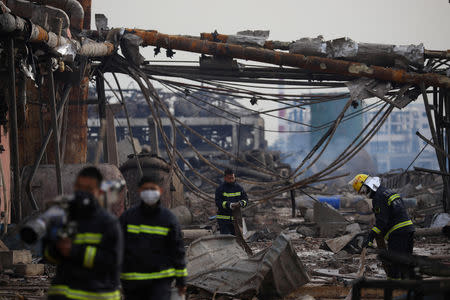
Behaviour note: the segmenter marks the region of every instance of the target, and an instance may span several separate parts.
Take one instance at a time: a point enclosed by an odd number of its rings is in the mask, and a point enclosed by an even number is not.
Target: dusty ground
[[[250,239],[249,244],[253,251],[257,252],[270,246],[272,242],[280,232],[288,235],[297,254],[307,268],[311,276],[311,282],[290,295],[286,299],[306,300],[305,295],[309,294],[318,299],[343,299],[349,292],[352,280],[355,280],[360,262],[360,255],[349,253],[343,250],[335,254],[322,248],[326,238],[313,237],[312,235],[297,233],[297,227],[307,224],[314,234],[314,226],[305,222],[303,217],[291,218],[291,209],[285,198],[274,202],[266,204],[252,212],[255,217],[247,218],[249,230],[256,232]],[[0,276],[0,299],[45,299],[45,293],[49,285],[50,279],[54,271],[51,267],[46,267],[46,276],[28,277],[18,277],[10,270],[3,270]],[[414,254],[428,256],[450,256],[450,245],[444,237],[428,237],[416,239],[415,243]],[[209,221],[208,217],[215,214],[215,209],[212,203],[194,202],[190,203],[196,221],[201,224],[209,223],[214,225],[215,221]],[[369,278],[380,279],[386,278],[381,264],[373,251],[369,251],[366,257],[366,269],[365,276]],[[188,297],[188,299],[212,299],[210,295],[197,295]],[[217,296],[215,299],[224,299]]]

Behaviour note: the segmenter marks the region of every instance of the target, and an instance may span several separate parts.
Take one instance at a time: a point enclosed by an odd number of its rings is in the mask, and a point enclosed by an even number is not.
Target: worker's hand
[[[233,202],[235,203],[231,203],[230,206],[231,209],[235,209],[240,206],[240,203],[238,202]]]
[[[59,240],[58,240],[56,244],[56,247],[59,253],[64,257],[69,257],[70,255],[71,250],[72,246],[72,240],[69,238],[63,238]]]
[[[372,247],[373,245],[373,236],[369,234],[369,235],[366,236],[362,244],[361,248],[364,249],[362,248]]]
[[[178,294],[181,296],[185,295],[187,290],[187,287],[185,286],[181,286],[177,287],[178,289]]]

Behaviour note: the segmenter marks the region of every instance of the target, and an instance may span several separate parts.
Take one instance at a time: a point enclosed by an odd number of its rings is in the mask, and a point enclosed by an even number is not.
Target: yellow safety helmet
[[[351,186],[352,184],[353,189],[357,192],[359,193],[361,189],[362,186],[369,176],[370,175],[364,174],[357,174],[349,183]]]

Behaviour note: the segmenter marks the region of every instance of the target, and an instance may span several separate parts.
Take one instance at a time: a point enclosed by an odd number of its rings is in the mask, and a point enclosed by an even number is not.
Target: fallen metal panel
[[[233,296],[245,299],[250,298],[258,294],[261,299],[277,296],[283,297],[309,281],[310,277],[304,266],[296,254],[289,240],[285,235],[281,234],[273,243],[271,247],[264,250],[253,256],[248,257],[245,252],[237,243],[233,236],[217,236],[202,238],[194,242],[188,250],[188,285],[203,289],[211,293]]]

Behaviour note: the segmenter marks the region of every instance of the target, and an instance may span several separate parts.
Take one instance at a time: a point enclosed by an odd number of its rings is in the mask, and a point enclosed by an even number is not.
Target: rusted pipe
[[[206,33],[201,33],[200,35],[200,39],[203,40],[207,40],[213,42],[218,42],[227,43],[229,38],[229,35],[222,34]],[[276,41],[268,40],[270,41],[265,41],[263,48],[264,46],[264,48],[274,50],[274,49],[285,50],[289,50],[289,45],[293,43],[292,42],[288,42]]]
[[[83,29],[84,21],[84,11],[82,5],[76,0],[36,0],[37,3],[45,5],[49,5],[61,9],[66,12],[70,19],[70,23],[71,27],[75,29],[80,31]]]
[[[277,51],[252,47],[245,47],[238,45],[213,42],[158,33],[157,31],[148,31],[136,29],[127,29],[127,32],[135,34],[139,36],[143,39],[143,46],[153,46],[176,50],[192,52],[203,54],[226,56],[241,59],[256,61],[283,66],[288,66],[306,69],[311,71],[344,75],[355,77],[365,77],[406,84],[406,83],[418,85],[423,84],[427,86],[437,86],[450,88],[450,78],[442,75],[429,73],[421,74],[395,69],[376,66],[368,66],[363,63],[311,56],[306,56],[299,54],[293,54]]]
[[[429,58],[446,59],[450,59],[450,50],[443,51],[433,50],[424,50],[424,54],[425,58]]]
[[[30,20],[35,23],[45,27],[51,30],[56,30],[56,24],[51,23],[52,20],[61,19],[63,32],[66,32],[70,25],[70,21],[68,16],[63,10],[53,7],[37,5],[31,2],[23,0],[5,0],[5,3],[10,10],[16,15]],[[45,20],[44,19],[43,15],[46,15]]]
[[[91,28],[91,8],[92,0],[78,0],[80,3],[83,9],[84,13],[84,22],[83,29],[88,30],[92,29]]]

